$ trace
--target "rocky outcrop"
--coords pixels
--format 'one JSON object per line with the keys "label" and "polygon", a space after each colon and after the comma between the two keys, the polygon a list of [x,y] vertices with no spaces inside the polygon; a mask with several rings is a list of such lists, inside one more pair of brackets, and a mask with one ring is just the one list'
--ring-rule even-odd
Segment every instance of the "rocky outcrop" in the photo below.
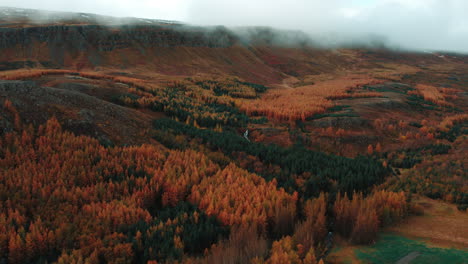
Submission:
{"label": "rocky outcrop", "polygon": [[[47,68],[60,68],[80,64],[90,67],[102,66],[110,64],[109,58],[116,57],[126,58],[124,64],[129,66],[141,63],[141,61],[134,61],[136,57],[146,58],[160,54],[164,54],[164,49],[180,47],[227,48],[239,43],[239,39],[231,32],[223,27],[210,28],[192,27],[181,25],[125,25],[115,26],[93,25],[39,25],[23,27],[0,27],[0,70],[5,70],[42,65]],[[111,52],[125,49],[124,52],[115,54]],[[31,61],[21,61],[27,57]]]}

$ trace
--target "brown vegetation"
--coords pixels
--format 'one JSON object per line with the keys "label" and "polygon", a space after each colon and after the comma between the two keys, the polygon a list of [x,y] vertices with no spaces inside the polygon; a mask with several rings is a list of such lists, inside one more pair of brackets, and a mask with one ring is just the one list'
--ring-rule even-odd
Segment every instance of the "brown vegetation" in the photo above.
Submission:
{"label": "brown vegetation", "polygon": [[248,101],[243,100],[238,102],[239,108],[251,116],[266,116],[269,118],[281,121],[291,121],[300,120],[304,121],[315,114],[325,113],[326,109],[335,105],[332,100],[350,98],[369,97],[380,96],[380,93],[347,93],[365,84],[374,84],[379,82],[375,79],[371,79],[359,76],[349,76],[344,77],[325,81],[312,85],[295,88],[291,88],[277,89],[269,91],[259,99]]}

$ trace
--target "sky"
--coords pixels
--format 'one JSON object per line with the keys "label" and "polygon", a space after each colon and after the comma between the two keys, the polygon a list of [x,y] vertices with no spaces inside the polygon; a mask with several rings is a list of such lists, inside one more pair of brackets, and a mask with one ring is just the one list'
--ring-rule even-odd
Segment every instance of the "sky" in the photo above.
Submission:
{"label": "sky", "polygon": [[222,0],[81,0],[77,1],[55,0],[0,0],[0,6],[18,7],[59,11],[84,12],[115,16],[125,16],[171,20],[175,20],[192,24],[203,25],[247,26],[269,26],[275,28],[301,30],[316,37],[332,34],[342,39],[350,39],[354,40],[365,39],[368,35],[379,36],[385,39],[393,46],[404,48],[422,50],[444,50],[468,52],[468,0],[232,0],[228,1]]}

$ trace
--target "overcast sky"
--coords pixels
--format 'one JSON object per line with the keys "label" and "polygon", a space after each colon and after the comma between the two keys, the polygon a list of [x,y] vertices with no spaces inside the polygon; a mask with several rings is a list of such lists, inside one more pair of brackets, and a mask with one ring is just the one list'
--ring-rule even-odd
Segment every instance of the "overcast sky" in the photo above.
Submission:
{"label": "overcast sky", "polygon": [[228,1],[222,0],[80,0],[76,1],[58,0],[0,0],[0,6],[5,6],[76,12],[85,12],[116,16],[128,16],[174,20],[201,25],[252,26],[269,26],[285,29],[298,29],[312,34],[333,33],[342,36],[360,36],[368,34],[375,34],[385,36],[390,43],[403,47],[424,50],[450,50],[468,52],[468,0],[232,0]]}

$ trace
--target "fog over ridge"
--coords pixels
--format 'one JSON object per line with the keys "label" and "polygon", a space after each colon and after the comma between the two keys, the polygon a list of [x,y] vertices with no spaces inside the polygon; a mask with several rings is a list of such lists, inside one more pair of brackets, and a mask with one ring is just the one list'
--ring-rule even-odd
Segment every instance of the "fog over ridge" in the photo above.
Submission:
{"label": "fog over ridge", "polygon": [[181,21],[189,24],[202,25],[222,25],[235,28],[242,28],[248,26],[259,26],[302,31],[308,34],[314,41],[323,45],[337,46],[367,43],[420,51],[444,50],[468,53],[468,1],[460,0],[332,0],[325,1],[315,0],[242,0],[232,1],[210,0],[84,0],[76,1],[46,0],[0,0],[0,6],[6,6],[75,12],[86,12],[114,16],[137,17]]}

